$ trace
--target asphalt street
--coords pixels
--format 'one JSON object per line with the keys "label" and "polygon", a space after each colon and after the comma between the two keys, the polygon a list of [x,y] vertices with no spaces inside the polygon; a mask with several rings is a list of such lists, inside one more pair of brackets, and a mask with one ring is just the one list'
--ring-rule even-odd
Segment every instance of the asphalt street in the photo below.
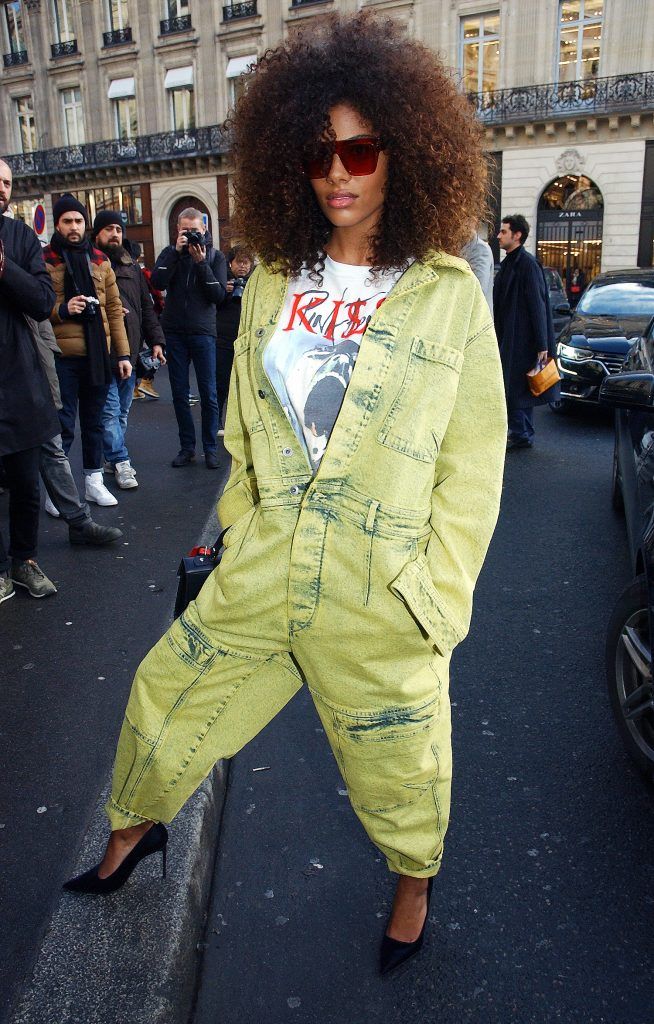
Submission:
{"label": "asphalt street", "polygon": [[434,889],[427,948],[408,972],[381,982],[376,972],[378,946],[392,899],[393,880],[355,818],[306,690],[232,762],[205,938],[194,1024],[370,1024],[375,1021],[503,1024],[651,1024],[654,1015],[651,985],[653,891],[652,791],[626,759],[609,711],[603,665],[605,629],[613,603],[630,574],[623,524],[610,509],[611,422],[595,412],[560,417],[546,409],[537,411],[537,447],[509,455],[500,523],[478,586],[471,635],[454,655],[452,677],[455,766],[452,818],[443,869]]}
{"label": "asphalt street", "polygon": [[[0,607],[2,713],[0,717],[0,952],[0,1021],[5,1019],[34,959],[62,883],[70,874],[89,821],[110,769],[132,675],[140,659],[165,630],[172,609],[179,556],[199,540],[225,476],[227,460],[221,445],[221,470],[208,472],[201,456],[195,465],[182,469],[169,468],[179,446],[165,369],[156,378],[161,400],[135,402],[130,418],[129,445],[140,486],[135,492],[120,492],[110,476],[108,486],[119,496],[118,506],[91,510],[97,521],[122,527],[123,541],[103,549],[70,547],[65,526],[42,513],[38,561],[59,588],[56,597],[36,601],[23,592]],[[8,496],[0,495],[0,521],[6,530]],[[70,454],[75,469],[80,472],[79,440]],[[193,412],[199,425],[199,406]]]}

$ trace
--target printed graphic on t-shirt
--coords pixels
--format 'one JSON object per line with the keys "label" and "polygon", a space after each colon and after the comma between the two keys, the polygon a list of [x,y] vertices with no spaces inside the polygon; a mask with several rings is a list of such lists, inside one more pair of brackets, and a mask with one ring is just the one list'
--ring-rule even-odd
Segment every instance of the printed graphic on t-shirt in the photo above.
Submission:
{"label": "printed graphic on t-shirt", "polygon": [[314,472],[318,467],[340,410],[353,371],[362,337],[374,312],[382,303],[399,275],[395,272],[371,278],[369,268],[337,264],[327,258],[322,286],[317,286],[305,273],[290,283],[284,308],[277,329],[264,354],[264,366],[297,436],[305,445]]}

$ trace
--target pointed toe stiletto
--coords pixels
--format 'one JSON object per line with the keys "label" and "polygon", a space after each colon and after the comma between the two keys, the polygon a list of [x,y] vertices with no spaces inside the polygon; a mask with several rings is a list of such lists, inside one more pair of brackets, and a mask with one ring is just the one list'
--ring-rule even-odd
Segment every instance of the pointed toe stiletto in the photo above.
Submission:
{"label": "pointed toe stiletto", "polygon": [[383,937],[380,950],[380,973],[384,976],[402,965],[419,952],[422,948],[429,915],[430,902],[433,884],[433,876],[429,878],[427,892],[427,906],[424,923],[417,939],[412,942],[403,942],[392,938],[385,933]]}
{"label": "pointed toe stiletto", "polygon": [[162,867],[162,877],[166,878],[166,856],[168,837],[168,831],[162,823],[155,823],[142,837],[112,874],[104,878],[98,876],[99,864],[62,885],[64,890],[70,892],[89,894],[102,894],[114,892],[125,883],[139,862],[147,856],[161,851],[163,860]]}

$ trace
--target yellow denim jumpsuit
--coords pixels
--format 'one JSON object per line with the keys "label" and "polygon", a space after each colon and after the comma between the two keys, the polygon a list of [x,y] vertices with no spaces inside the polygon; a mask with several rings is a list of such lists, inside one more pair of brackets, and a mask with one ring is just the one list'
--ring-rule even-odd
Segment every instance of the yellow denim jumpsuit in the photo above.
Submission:
{"label": "yellow denim jumpsuit", "polygon": [[113,828],[125,828],[143,819],[170,822],[220,758],[235,756],[307,682],[357,815],[394,872],[420,877],[438,872],[449,815],[451,779],[451,729],[448,676],[451,651],[469,630],[473,589],[497,519],[506,439],[506,413],[498,349],[488,305],[466,262],[439,253],[413,264],[393,288],[366,330],[341,409],[316,477],[264,371],[261,357],[283,307],[288,278],[260,267],[246,286],[224,437],[233,467],[217,510],[223,527],[228,527],[223,558],[199,595],[145,658],[136,674],[119,741],[108,813]]}

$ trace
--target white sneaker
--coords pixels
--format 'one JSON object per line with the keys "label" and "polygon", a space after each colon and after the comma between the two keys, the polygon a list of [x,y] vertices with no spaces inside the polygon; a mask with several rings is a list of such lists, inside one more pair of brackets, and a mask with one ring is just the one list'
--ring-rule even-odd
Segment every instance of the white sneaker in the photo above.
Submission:
{"label": "white sneaker", "polygon": [[138,482],[136,478],[135,471],[129,460],[126,460],[115,464],[115,475],[118,486],[122,489],[134,489],[138,487]]}
{"label": "white sneaker", "polygon": [[118,503],[116,498],[104,485],[102,471],[99,470],[85,476],[85,497],[87,501],[90,501],[102,506],[112,506]]}
{"label": "white sneaker", "polygon": [[51,516],[55,518],[59,518],[60,514],[47,494],[46,494],[44,507],[46,512]]}

